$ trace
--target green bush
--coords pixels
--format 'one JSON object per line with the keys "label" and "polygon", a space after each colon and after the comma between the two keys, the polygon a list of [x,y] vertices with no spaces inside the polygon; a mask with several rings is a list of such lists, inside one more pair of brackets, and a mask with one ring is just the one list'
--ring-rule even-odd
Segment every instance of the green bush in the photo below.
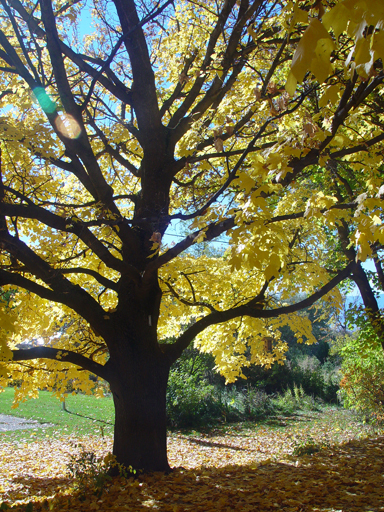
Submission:
{"label": "green bush", "polygon": [[[294,357],[285,361],[284,365],[274,364],[270,369],[266,369],[259,367],[248,368],[244,370],[247,380],[248,385],[258,389],[264,390],[268,395],[279,393],[284,393],[287,388],[293,391],[295,384],[298,388],[301,386],[307,395],[318,397],[326,402],[336,403],[338,399],[337,394],[339,387],[338,383],[340,378],[339,371],[339,364],[331,359],[327,360],[324,364],[321,364],[317,357],[300,353],[295,353]],[[238,385],[239,388],[245,387],[241,381]]]}
{"label": "green bush", "polygon": [[73,486],[83,500],[90,493],[99,496],[103,493],[107,482],[111,480],[110,472],[112,471],[120,476],[127,477],[136,474],[136,470],[130,466],[127,468],[116,462],[116,458],[111,452],[106,455],[98,457],[94,452],[86,450],[80,443],[73,446],[80,449],[80,453],[75,454],[70,454],[69,461],[67,465],[67,472],[73,479]]}
{"label": "green bush", "polygon": [[101,496],[107,482],[111,478],[108,474],[112,459],[111,453],[104,457],[97,457],[95,453],[87,450],[81,445],[75,445],[75,448],[80,448],[80,454],[70,455],[70,459],[67,465],[67,471],[74,481],[74,489],[80,493],[80,496],[84,497],[90,492]]}
{"label": "green bush", "polygon": [[275,413],[274,405],[271,397],[264,391],[257,389],[248,386],[244,392],[244,414],[247,419],[256,419],[264,417]]}
{"label": "green bush", "polygon": [[222,378],[214,372],[214,361],[211,355],[201,354],[194,348],[186,350],[182,357],[171,369],[167,392],[167,416],[169,426],[178,428],[208,425],[222,421],[231,422],[257,419],[276,414],[292,414],[296,409],[313,410],[318,408],[319,400],[336,402],[339,376],[337,366],[330,361],[323,364],[314,356],[298,353],[283,365],[274,365],[269,371],[257,366],[246,370],[247,384],[242,380],[230,386],[225,386]]}
{"label": "green bush", "polygon": [[327,402],[337,402],[337,392],[339,388],[339,367],[329,360],[322,365],[318,359],[314,356],[305,355],[297,358],[292,364],[292,376],[294,383],[298,386],[302,387],[306,394],[315,396]]}
{"label": "green bush", "polygon": [[379,341],[375,335],[367,329],[360,331],[357,335],[351,336],[345,336],[339,343],[338,351],[342,357],[342,376],[339,395],[341,400],[345,406],[356,410],[363,414],[367,419],[380,423],[384,421],[384,359],[383,350]]}
{"label": "green bush", "polygon": [[223,413],[220,402],[215,395],[215,389],[213,385],[208,384],[195,375],[187,375],[173,369],[170,374],[167,392],[167,414],[168,424],[173,427],[189,427],[209,424],[218,420],[222,417]]}

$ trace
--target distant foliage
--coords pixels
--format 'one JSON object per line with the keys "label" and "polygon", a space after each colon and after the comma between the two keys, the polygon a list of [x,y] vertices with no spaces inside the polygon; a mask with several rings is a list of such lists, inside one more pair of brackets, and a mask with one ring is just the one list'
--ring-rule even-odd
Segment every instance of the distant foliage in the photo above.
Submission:
{"label": "distant foliage", "polygon": [[340,379],[339,370],[339,365],[331,359],[327,360],[323,365],[315,356],[305,355],[300,353],[287,360],[283,366],[276,364],[269,369],[254,367],[245,372],[247,376],[247,383],[251,384],[266,391],[269,394],[282,392],[288,388],[293,391],[295,386],[302,387],[306,394],[315,396],[327,402],[333,403],[337,402],[337,392],[339,388],[338,384]]}
{"label": "distant foliage", "polygon": [[316,410],[322,402],[335,403],[338,399],[337,394],[340,380],[339,365],[330,358],[322,364],[316,356],[307,354],[307,345],[295,347],[288,359],[282,364],[275,364],[269,369],[254,365],[244,370],[246,380],[240,379],[234,384],[225,386],[223,378],[214,371],[215,363],[212,355],[200,353],[194,348],[189,348],[171,369],[167,392],[167,411],[168,425],[173,428],[206,426],[221,422],[232,422],[257,419],[278,414],[292,414],[298,410]]}

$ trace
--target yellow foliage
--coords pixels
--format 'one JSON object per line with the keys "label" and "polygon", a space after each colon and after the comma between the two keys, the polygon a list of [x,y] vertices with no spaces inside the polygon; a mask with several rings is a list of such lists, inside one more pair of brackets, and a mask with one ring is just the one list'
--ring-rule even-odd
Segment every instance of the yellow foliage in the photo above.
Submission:
{"label": "yellow foliage", "polygon": [[[338,0],[334,2],[289,2],[268,12],[268,2],[257,10],[258,2],[204,2],[175,1],[159,14],[162,22],[147,20],[139,27],[140,1],[134,20],[123,26],[134,10],[120,17],[102,3],[91,13],[92,21],[84,37],[74,29],[81,18],[81,4],[69,6],[55,18],[60,50],[47,38],[43,10],[24,1],[13,2],[9,12],[1,7],[0,98],[1,178],[0,197],[1,287],[18,290],[7,306],[0,302],[0,360],[10,362],[0,375],[24,380],[17,397],[21,400],[41,384],[61,395],[69,380],[86,393],[95,385],[68,357],[75,352],[103,369],[123,335],[132,347],[139,338],[146,347],[156,347],[155,337],[168,346],[204,318],[207,326],[193,338],[197,347],[214,355],[217,369],[231,382],[243,374],[241,368],[253,364],[269,365],[283,360],[286,347],[278,328],[288,324],[299,338],[314,342],[309,323],[298,312],[286,314],[282,308],[321,289],[339,269],[348,264],[346,254],[335,252],[334,240],[341,225],[348,224],[348,243],[361,262],[371,256],[373,243],[383,243],[382,170],[384,112],[382,78],[384,4],[376,0]],[[27,365],[10,359],[22,343],[54,349],[50,359],[29,360]],[[220,238],[226,249],[217,254],[206,249]],[[340,297],[332,291],[325,298],[338,306]],[[263,339],[273,337],[272,351],[266,351]],[[239,315],[222,320],[225,312],[240,311]],[[135,26],[130,37],[118,38]],[[247,15],[240,14],[247,3]],[[280,310],[274,319],[271,310]]]}

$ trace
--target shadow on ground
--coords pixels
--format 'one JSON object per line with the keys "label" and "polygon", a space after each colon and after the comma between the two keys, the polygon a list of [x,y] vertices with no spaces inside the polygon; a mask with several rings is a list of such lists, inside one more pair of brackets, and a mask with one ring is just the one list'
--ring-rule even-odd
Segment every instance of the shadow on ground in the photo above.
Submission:
{"label": "shadow on ground", "polygon": [[[360,512],[364,511],[379,512],[384,511],[384,436],[376,439],[353,441],[338,447],[326,449],[312,455],[292,458],[279,462],[267,461],[244,466],[230,466],[215,468],[213,460],[210,467],[195,469],[175,469],[170,475],[154,474],[128,480],[118,478],[107,484],[101,497],[90,492],[80,495],[63,496],[68,480],[49,482],[49,479],[23,478],[21,484],[35,491],[41,486],[40,496],[48,495],[47,491],[57,490],[56,498],[44,503],[34,503],[32,511],[50,510],[83,512],[92,510],[103,511],[126,511],[137,512],[155,510],[166,512],[181,512],[188,511],[201,512],[222,511],[261,512],[268,511],[301,512]],[[15,510],[26,510],[24,506],[18,506]],[[35,494],[34,500],[42,500]]]}

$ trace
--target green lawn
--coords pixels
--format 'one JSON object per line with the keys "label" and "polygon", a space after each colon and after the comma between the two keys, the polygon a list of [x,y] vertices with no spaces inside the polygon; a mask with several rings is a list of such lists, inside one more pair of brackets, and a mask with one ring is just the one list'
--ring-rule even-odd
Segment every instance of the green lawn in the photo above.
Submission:
{"label": "green lawn", "polygon": [[[29,399],[25,402],[20,404],[18,408],[12,409],[13,396],[14,392],[12,388],[6,388],[0,395],[0,414],[7,414],[36,420],[42,423],[49,423],[54,426],[30,429],[11,431],[0,433],[0,441],[6,442],[17,441],[32,441],[38,438],[69,436],[75,438],[92,435],[100,437],[112,435],[113,431],[114,411],[112,397],[98,398],[81,394],[70,395],[66,397],[66,408],[69,412],[64,411],[61,402],[49,392],[41,391],[38,399]],[[320,432],[322,437],[332,444],[342,442],[348,439],[354,439],[382,433],[382,429],[370,425],[362,424],[355,412],[338,407],[325,407],[320,411],[300,411],[290,416],[270,416],[254,422],[244,422],[240,424],[223,423],[210,428],[188,429],[182,429],[183,436],[194,436],[198,432],[211,435],[231,435],[238,430],[246,436],[252,437],[261,429],[266,429],[270,432],[283,432],[287,434],[299,434],[304,439],[308,436],[318,437]],[[178,435],[178,431],[169,435]]]}
{"label": "green lawn", "polygon": [[0,433],[0,437],[3,441],[18,440],[22,439],[27,441],[41,437],[59,435],[79,436],[96,434],[97,435],[111,435],[113,431],[114,413],[112,397],[102,398],[80,394],[66,396],[65,406],[69,412],[64,411],[60,400],[47,391],[40,391],[38,399],[29,399],[25,402],[20,404],[16,409],[12,409],[14,390],[7,387],[0,395],[0,414],[6,414],[36,420],[42,423],[50,423],[54,426],[37,429],[18,430]]}

